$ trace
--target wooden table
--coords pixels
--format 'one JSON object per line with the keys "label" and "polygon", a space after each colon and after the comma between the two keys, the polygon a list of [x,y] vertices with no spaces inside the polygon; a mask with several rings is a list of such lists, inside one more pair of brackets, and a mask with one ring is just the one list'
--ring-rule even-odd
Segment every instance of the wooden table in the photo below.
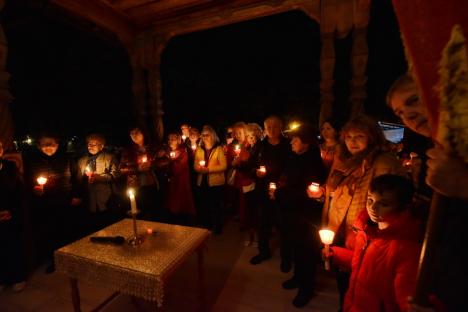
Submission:
{"label": "wooden table", "polygon": [[[191,255],[196,251],[198,256],[198,273],[200,285],[200,298],[201,310],[203,311],[206,303],[205,292],[203,258],[205,243],[210,234],[208,230],[197,228],[138,220],[137,222],[139,233],[145,236],[145,240],[141,245],[134,247],[128,244],[118,245],[91,243],[89,239],[90,236],[118,236],[129,237],[133,234],[132,219],[124,219],[93,234],[59,249],[55,253],[55,262],[56,270],[69,276],[71,288],[71,293],[74,311],[80,311],[80,298],[78,286],[78,280],[85,280],[90,283],[117,291],[95,310],[100,309],[120,293],[125,294],[155,302],[161,308],[164,297],[164,285],[173,272]],[[147,229],[153,229],[154,234],[147,234]]]}

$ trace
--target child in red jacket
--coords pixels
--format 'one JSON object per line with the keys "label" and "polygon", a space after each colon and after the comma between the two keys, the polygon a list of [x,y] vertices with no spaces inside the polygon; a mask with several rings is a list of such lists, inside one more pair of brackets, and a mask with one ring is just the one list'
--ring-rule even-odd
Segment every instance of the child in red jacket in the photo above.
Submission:
{"label": "child in red jacket", "polygon": [[415,290],[416,277],[423,233],[422,223],[411,215],[413,187],[410,181],[404,177],[395,175],[386,174],[378,177],[372,181],[368,192],[367,211],[363,211],[354,225],[355,237],[353,250],[333,246],[329,254],[324,253],[324,257],[331,257],[333,264],[345,269],[351,270],[350,284],[344,301],[344,311],[406,311],[408,307],[408,298]]}

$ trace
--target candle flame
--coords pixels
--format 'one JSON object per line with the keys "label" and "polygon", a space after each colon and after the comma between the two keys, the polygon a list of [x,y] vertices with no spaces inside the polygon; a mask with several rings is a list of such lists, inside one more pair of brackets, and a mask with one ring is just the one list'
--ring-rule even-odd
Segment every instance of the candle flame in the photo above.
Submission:
{"label": "candle flame", "polygon": [[147,162],[147,156],[142,156],[141,160],[143,163]]}
{"label": "candle flame", "polygon": [[275,190],[277,188],[276,183],[272,182],[269,184],[269,189],[271,190]]}
{"label": "candle flame", "polygon": [[320,237],[323,244],[328,245],[332,244],[334,237],[335,233],[332,231],[327,229],[323,229],[319,231],[319,233]]}
{"label": "candle flame", "polygon": [[135,196],[135,191],[132,189],[128,189],[127,194],[128,192],[128,196],[131,198],[134,198]]}
{"label": "candle flame", "polygon": [[176,154],[174,151],[171,151],[170,153],[170,157],[173,158],[175,158]]}
{"label": "candle flame", "polygon": [[259,171],[264,172],[265,174],[266,170],[266,167],[264,166],[260,166]]}
{"label": "candle flame", "polygon": [[46,184],[48,179],[45,177],[41,176],[37,178],[37,183],[42,186],[43,185],[45,185]]}
{"label": "candle flame", "polygon": [[196,150],[197,146],[196,144],[192,144],[191,147],[192,150]]}
{"label": "candle flame", "polygon": [[206,165],[206,161],[202,160],[199,162],[200,167],[201,166],[205,166]]}
{"label": "candle flame", "polygon": [[291,129],[289,130],[294,130],[298,128],[299,126],[300,128],[300,123],[296,122],[292,122],[289,127]]}

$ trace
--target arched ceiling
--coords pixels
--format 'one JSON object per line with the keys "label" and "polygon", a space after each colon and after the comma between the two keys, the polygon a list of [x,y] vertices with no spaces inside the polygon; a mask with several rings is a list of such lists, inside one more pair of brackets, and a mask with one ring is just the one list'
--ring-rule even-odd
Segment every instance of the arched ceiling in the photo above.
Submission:
{"label": "arched ceiling", "polygon": [[108,30],[115,34],[124,44],[131,44],[138,35],[143,32],[152,32],[171,37],[175,35],[211,28],[296,9],[302,10],[312,18],[319,21],[320,11],[320,0],[78,0],[51,0],[51,3],[79,17],[94,23],[98,26]]}

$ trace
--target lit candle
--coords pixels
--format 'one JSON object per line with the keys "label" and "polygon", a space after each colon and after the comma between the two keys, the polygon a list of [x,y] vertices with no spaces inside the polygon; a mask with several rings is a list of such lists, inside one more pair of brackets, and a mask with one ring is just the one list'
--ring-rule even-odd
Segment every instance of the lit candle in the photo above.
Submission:
{"label": "lit candle", "polygon": [[147,230],[147,234],[150,235],[154,234],[153,233],[153,229],[152,228],[148,228]]}
{"label": "lit candle", "polygon": [[276,183],[272,182],[270,182],[269,187],[270,190],[276,190],[277,186],[276,187]]}
{"label": "lit candle", "polygon": [[310,191],[314,193],[318,193],[320,190],[320,185],[321,184],[317,183],[314,182],[310,184],[308,188],[309,188]]}
{"label": "lit candle", "polygon": [[201,167],[205,167],[206,163],[206,161],[205,160],[201,160],[200,162],[199,160],[199,164]]}
{"label": "lit candle", "polygon": [[86,176],[90,177],[91,175],[92,177],[93,173],[90,167],[88,166],[86,166],[85,171]]}
{"label": "lit candle", "polygon": [[[332,243],[334,238],[335,233],[333,231],[325,229],[321,229],[323,230],[319,230],[319,234],[322,242],[324,244],[326,253],[329,253],[329,247]],[[330,263],[328,257],[325,261],[325,270],[330,270]]]}
{"label": "lit candle", "polygon": [[43,176],[39,176],[37,179],[37,183],[38,183],[41,189],[42,192],[44,190],[44,186],[47,182],[48,179],[47,178]]}
{"label": "lit candle", "polygon": [[182,140],[185,141],[187,137],[185,136],[187,135],[182,135]]}
{"label": "lit candle", "polygon": [[148,159],[147,160],[147,155],[143,155],[141,158],[141,162],[144,163],[146,163]]}
{"label": "lit candle", "polygon": [[176,156],[176,152],[175,151],[171,151],[170,154],[170,158],[175,158]]}
{"label": "lit candle", "polygon": [[133,189],[129,189],[128,191],[128,195],[130,199],[131,207],[131,214],[136,215],[137,213],[137,209],[135,197],[135,193]]}
{"label": "lit candle", "polygon": [[266,167],[264,166],[260,166],[259,171],[263,173],[266,173]]}
{"label": "lit candle", "polygon": [[192,144],[191,147],[192,150],[195,151],[197,147],[197,145],[196,144]]}
{"label": "lit candle", "polygon": [[237,144],[236,146],[235,144],[234,151],[238,156],[240,153],[241,149],[239,144]]}

